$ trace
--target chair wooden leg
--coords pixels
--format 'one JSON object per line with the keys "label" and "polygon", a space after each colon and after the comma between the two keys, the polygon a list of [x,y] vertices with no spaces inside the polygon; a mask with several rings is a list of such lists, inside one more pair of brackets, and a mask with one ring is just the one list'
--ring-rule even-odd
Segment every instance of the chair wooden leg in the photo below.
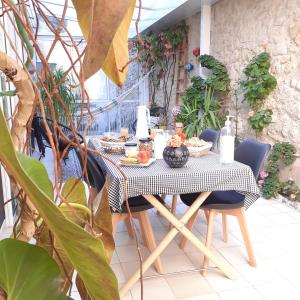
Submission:
{"label": "chair wooden leg", "polygon": [[223,239],[226,244],[228,240],[227,220],[227,216],[226,213],[222,213],[222,221],[223,235]]}
{"label": "chair wooden leg", "polygon": [[[187,223],[186,228],[187,228],[191,231],[196,220],[199,210],[199,208],[192,216]],[[186,245],[187,241],[187,238],[184,236],[183,236],[180,242],[179,247],[180,249],[184,249]]]}
{"label": "chair wooden leg", "polygon": [[[146,245],[150,252],[155,251],[153,250],[157,247],[152,228],[150,220],[147,211],[137,213],[139,214],[139,222],[141,230],[145,245]],[[155,269],[160,273],[164,273],[163,272],[162,264],[160,258],[156,258],[158,259],[154,262]]]}
{"label": "chair wooden leg", "polygon": [[208,209],[204,209],[204,212],[207,222],[209,221],[209,210]]}
{"label": "chair wooden leg", "polygon": [[236,214],[239,224],[243,238],[246,248],[249,260],[249,264],[253,267],[255,267],[257,266],[256,261],[254,254],[253,248],[251,242],[249,233],[248,226],[247,226],[244,212],[244,208],[241,208],[237,210],[237,214]]}
{"label": "chair wooden leg", "polygon": [[122,220],[122,216],[121,215],[117,213],[113,213],[112,216],[112,232],[113,236],[115,235],[117,227],[118,222]]}
{"label": "chair wooden leg", "polygon": [[132,240],[134,236],[133,235],[133,230],[130,222],[129,215],[128,218],[125,219],[125,222],[129,236]]}
{"label": "chair wooden leg", "polygon": [[[209,217],[207,231],[206,242],[206,246],[209,250],[212,242],[213,236],[214,218],[217,213],[217,211],[213,209],[211,209],[209,213]],[[204,257],[202,274],[204,276],[206,276],[208,267],[209,261],[208,257]]]}
{"label": "chair wooden leg", "polygon": [[[176,214],[177,200],[177,195],[173,195],[172,198],[172,199],[171,213],[174,215]],[[171,230],[173,226],[172,226],[171,222],[169,225],[169,229]]]}
{"label": "chair wooden leg", "polygon": [[[167,195],[166,194],[162,194],[161,197],[162,200],[165,201]],[[160,215],[159,211],[157,209],[156,214],[159,215]]]}

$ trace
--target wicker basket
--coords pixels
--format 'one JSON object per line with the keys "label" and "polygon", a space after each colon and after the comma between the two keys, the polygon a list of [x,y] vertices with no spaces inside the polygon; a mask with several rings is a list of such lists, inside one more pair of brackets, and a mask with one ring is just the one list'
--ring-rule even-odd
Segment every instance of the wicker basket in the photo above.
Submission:
{"label": "wicker basket", "polygon": [[118,154],[120,155],[125,153],[125,142],[111,142],[100,140],[100,143],[103,149],[106,153],[113,154]]}
{"label": "wicker basket", "polygon": [[208,143],[209,144],[199,147],[188,147],[189,153],[190,153],[190,157],[199,157],[207,155],[210,151],[212,147],[212,144]]}

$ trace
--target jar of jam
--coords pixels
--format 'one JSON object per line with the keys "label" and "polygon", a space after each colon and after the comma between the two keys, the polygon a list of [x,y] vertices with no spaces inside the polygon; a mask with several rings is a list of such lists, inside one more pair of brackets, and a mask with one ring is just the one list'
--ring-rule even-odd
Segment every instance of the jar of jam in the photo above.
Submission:
{"label": "jar of jam", "polygon": [[128,156],[129,154],[130,153],[131,153],[138,150],[137,147],[137,143],[132,142],[128,142],[126,143],[125,144],[125,155]]}
{"label": "jar of jam", "polygon": [[143,138],[139,139],[139,151],[147,151],[149,154],[150,159],[152,156],[153,147],[153,143],[151,139],[152,138]]}

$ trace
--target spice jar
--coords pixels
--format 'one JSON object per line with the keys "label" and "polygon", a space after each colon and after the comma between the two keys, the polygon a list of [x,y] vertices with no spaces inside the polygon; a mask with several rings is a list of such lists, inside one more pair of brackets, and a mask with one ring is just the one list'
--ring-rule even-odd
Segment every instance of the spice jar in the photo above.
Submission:
{"label": "spice jar", "polygon": [[143,138],[139,139],[139,151],[147,151],[149,154],[150,159],[152,157],[153,145],[151,138]]}

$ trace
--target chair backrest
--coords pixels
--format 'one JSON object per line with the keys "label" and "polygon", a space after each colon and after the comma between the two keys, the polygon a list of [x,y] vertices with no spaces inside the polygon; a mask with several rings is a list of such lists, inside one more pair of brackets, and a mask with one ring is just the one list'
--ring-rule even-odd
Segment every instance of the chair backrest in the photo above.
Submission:
{"label": "chair backrest", "polygon": [[199,136],[199,138],[207,142],[211,142],[213,144],[213,148],[214,148],[218,140],[220,135],[220,131],[212,130],[214,129],[206,128]]}
{"label": "chair backrest", "polygon": [[[99,192],[101,191],[105,183],[105,176],[100,166],[96,160],[93,156],[92,153],[88,153],[87,156],[87,170],[88,180],[85,177],[85,181],[89,181],[89,184],[93,187]],[[80,163],[82,169],[83,169],[84,159],[84,152],[75,147],[75,151]]]}
{"label": "chair backrest", "polygon": [[235,149],[235,153],[234,156],[236,161],[243,163],[247,165],[251,168],[256,179],[258,179],[259,175],[260,172],[263,166],[268,153],[270,151],[271,145],[263,143],[253,140],[245,140]]}

